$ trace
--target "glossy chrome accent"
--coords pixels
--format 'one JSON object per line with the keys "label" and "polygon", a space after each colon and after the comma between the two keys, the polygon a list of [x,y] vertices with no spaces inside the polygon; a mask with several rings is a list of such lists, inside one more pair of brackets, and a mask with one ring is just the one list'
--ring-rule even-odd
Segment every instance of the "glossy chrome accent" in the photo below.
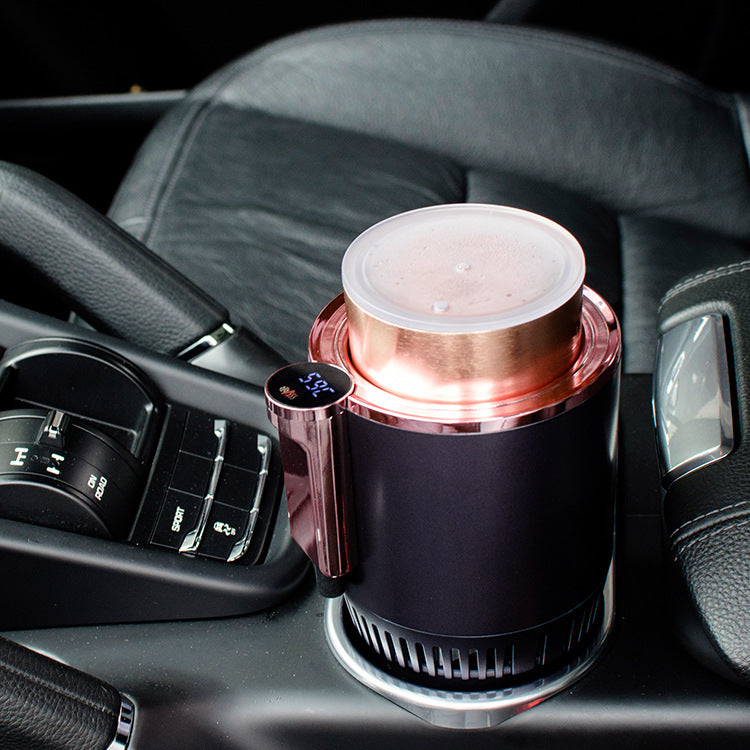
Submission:
{"label": "glossy chrome accent", "polygon": [[474,690],[465,692],[433,689],[414,685],[385,673],[373,666],[352,644],[344,628],[343,613],[343,597],[327,600],[324,625],[328,643],[338,661],[353,677],[370,689],[434,726],[456,729],[477,729],[495,726],[523,711],[527,710],[567,688],[584,675],[594,664],[599,656],[614,619],[614,576],[611,564],[603,591],[603,618],[600,630],[591,646],[571,663],[551,675],[539,678],[528,684],[504,689],[500,688],[484,692]]}
{"label": "glossy chrome accent", "polygon": [[271,441],[268,436],[260,434],[257,437],[257,449],[261,457],[261,466],[259,471],[253,503],[250,509],[248,523],[244,533],[239,541],[234,546],[226,561],[233,562],[241,558],[247,551],[250,545],[260,509],[264,488],[268,474],[271,452]]}
{"label": "glossy chrome accent", "polygon": [[355,383],[354,391],[347,401],[347,410],[369,419],[412,431],[436,433],[472,433],[501,431],[540,421],[569,410],[591,397],[613,376],[619,366],[621,346],[620,327],[614,312],[602,298],[588,287],[583,287],[581,320],[581,343],[576,358],[568,371],[538,390],[517,396],[463,404],[433,403],[407,398],[385,390],[373,382],[353,364],[350,356],[348,320],[343,293],[333,300],[319,315],[313,325],[309,341],[310,360],[335,364],[346,370]]}
{"label": "glossy chrome accent", "polygon": [[306,554],[325,576],[333,579],[351,571],[356,563],[356,544],[354,539],[353,508],[346,419],[347,400],[354,386],[348,373],[344,370],[341,374],[347,385],[337,400],[319,407],[299,408],[281,401],[268,390],[273,376],[267,381],[265,391],[268,416],[279,433],[291,535]]}
{"label": "glossy chrome accent", "polygon": [[214,424],[214,433],[217,439],[217,447],[213,463],[212,471],[200,515],[195,527],[185,537],[179,550],[180,553],[189,554],[195,554],[199,548],[213,504],[214,497],[223,466],[228,430],[228,421],[223,419],[215,419]]}
{"label": "glossy chrome accent", "polygon": [[121,696],[121,703],[115,737],[106,750],[127,750],[132,737],[135,720],[135,715],[136,711],[134,702],[126,696]]}
{"label": "glossy chrome accent", "polygon": [[41,441],[45,443],[62,446],[64,437],[69,421],[69,415],[62,411],[58,410],[52,410],[46,417],[42,431]]}
{"label": "glossy chrome accent", "polygon": [[679,477],[729,455],[734,446],[734,437],[729,366],[723,315],[712,313],[679,323],[661,334],[654,377],[653,407],[664,483],[666,487]]}
{"label": "glossy chrome accent", "polygon": [[229,338],[236,331],[229,323],[224,323],[213,332],[203,336],[193,343],[183,349],[176,357],[186,361],[190,361],[207,350],[212,348],[220,344]]}

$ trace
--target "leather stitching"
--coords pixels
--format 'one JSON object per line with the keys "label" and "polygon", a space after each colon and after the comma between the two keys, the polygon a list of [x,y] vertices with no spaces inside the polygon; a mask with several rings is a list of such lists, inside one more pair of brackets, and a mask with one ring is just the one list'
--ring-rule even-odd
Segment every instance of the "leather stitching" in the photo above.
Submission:
{"label": "leather stitching", "polygon": [[699,515],[692,519],[682,524],[669,535],[671,539],[677,536],[685,528],[709,517],[723,512],[741,507],[750,505],[750,501],[746,500],[719,508]]}
{"label": "leather stitching", "polygon": [[[190,148],[199,133],[201,125],[211,110],[211,106],[202,106],[197,110],[182,142],[179,151],[176,151],[170,165],[171,173],[168,180],[161,193],[158,204],[154,209],[151,220],[151,224],[144,238],[144,244],[148,245],[156,232],[164,214],[165,207],[181,175],[190,152]],[[160,184],[160,180],[155,184]]]}
{"label": "leather stitching", "polygon": [[50,690],[63,697],[100,712],[108,716],[116,718],[115,712],[105,706],[71,692],[60,687],[49,681],[39,677],[29,674],[24,671],[5,664],[0,664],[0,669],[5,671],[20,678]]}
{"label": "leather stitching", "polygon": [[680,293],[694,287],[699,285],[704,282],[713,280],[744,272],[750,268],[750,260],[718,267],[709,271],[702,272],[686,279],[677,284],[668,291],[661,301],[659,307],[660,310],[668,301]]}
{"label": "leather stitching", "polygon": [[674,561],[679,563],[679,558],[695,545],[701,542],[707,541],[726,532],[750,525],[750,518],[741,522],[735,522],[721,527],[706,534],[702,534],[684,545],[674,553]]}
{"label": "leather stitching", "polygon": [[172,166],[183,141],[185,131],[188,129],[190,123],[194,119],[196,111],[200,109],[200,105],[189,107],[187,112],[179,124],[174,138],[172,148],[168,151],[161,170],[152,184],[152,188],[143,206],[143,212],[146,216],[150,215],[159,198],[160,186],[164,185],[164,181]]}

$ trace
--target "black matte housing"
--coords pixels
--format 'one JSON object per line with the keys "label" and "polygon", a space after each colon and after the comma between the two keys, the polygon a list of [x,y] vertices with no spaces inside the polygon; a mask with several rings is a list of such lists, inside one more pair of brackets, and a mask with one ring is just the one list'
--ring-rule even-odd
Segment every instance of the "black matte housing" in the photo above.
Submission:
{"label": "black matte housing", "polygon": [[589,641],[599,621],[602,593],[613,555],[615,464],[614,450],[619,377],[613,377],[588,401],[555,417],[526,426],[486,434],[433,434],[409,431],[350,414],[348,421],[360,562],[347,584],[346,595],[356,624],[372,646],[428,676],[515,679],[520,675],[546,670]]}

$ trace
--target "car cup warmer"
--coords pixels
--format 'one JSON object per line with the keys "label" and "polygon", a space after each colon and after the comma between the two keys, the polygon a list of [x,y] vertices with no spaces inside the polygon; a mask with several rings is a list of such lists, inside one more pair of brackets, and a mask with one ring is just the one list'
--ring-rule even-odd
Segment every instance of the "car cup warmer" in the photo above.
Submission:
{"label": "car cup warmer", "polygon": [[266,381],[268,415],[278,427],[292,534],[317,567],[330,595],[326,617],[328,640],[339,661],[360,681],[434,724],[459,727],[488,726],[535,704],[576,679],[594,660],[612,622],[612,576],[620,340],[617,318],[604,300],[583,284],[585,263],[579,243],[561,226],[528,212],[496,206],[472,204],[437,206],[401,214],[372,227],[352,242],[342,262],[343,292],[316,319],[309,338],[310,362],[283,367]]}

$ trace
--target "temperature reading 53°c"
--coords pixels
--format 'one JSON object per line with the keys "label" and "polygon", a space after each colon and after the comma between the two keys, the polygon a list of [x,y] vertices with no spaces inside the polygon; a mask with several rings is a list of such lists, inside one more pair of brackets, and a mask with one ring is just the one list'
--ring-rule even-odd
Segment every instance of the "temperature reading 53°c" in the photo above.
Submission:
{"label": "temperature reading 53\u00b0c", "polygon": [[275,372],[266,382],[266,393],[268,398],[282,408],[303,409],[320,409],[346,398],[353,389],[353,384],[347,372],[341,368],[327,363],[313,362],[301,362],[286,366]]}
{"label": "temperature reading 53\u00b0c", "polygon": [[335,393],[335,390],[330,385],[326,379],[321,376],[319,372],[310,372],[306,378],[297,378],[311,394],[316,399],[320,393],[326,392]]}

